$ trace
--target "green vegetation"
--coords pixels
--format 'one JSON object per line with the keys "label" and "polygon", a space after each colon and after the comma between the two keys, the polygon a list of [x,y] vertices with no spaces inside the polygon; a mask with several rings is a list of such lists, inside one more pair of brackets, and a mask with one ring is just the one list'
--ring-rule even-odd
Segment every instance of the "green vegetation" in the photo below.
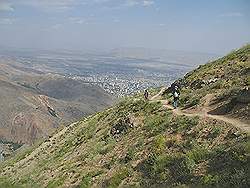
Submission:
{"label": "green vegetation", "polygon": [[[247,166],[249,165],[249,157],[243,142],[230,147],[223,148],[223,146],[217,146],[213,149],[207,148],[204,146],[192,149],[185,152],[180,152],[180,151],[172,153],[163,152],[153,152],[148,159],[144,162],[143,167],[144,178],[141,185],[149,185],[153,187],[161,185],[162,187],[169,186],[187,185],[189,186],[194,185],[199,187],[203,186],[220,187],[248,187],[249,183],[248,176],[249,170]],[[177,146],[174,147],[181,147],[182,143]],[[181,148],[185,150],[185,147]]]}
{"label": "green vegetation", "polygon": [[184,87],[181,92],[181,97],[180,101],[182,106],[183,107],[187,108],[199,105],[201,104],[201,98],[209,94],[213,93],[217,95],[224,96],[223,100],[230,100],[235,97],[237,97],[234,92],[237,91],[239,95],[245,87],[250,86],[249,82],[250,60],[250,45],[247,45],[242,48],[238,50],[233,51],[228,55],[215,61],[200,66],[196,69],[188,74],[180,81]]}
{"label": "green vegetation", "polygon": [[111,177],[108,181],[107,179],[106,186],[109,188],[115,188],[119,186],[123,180],[129,176],[130,174],[127,168],[123,168],[125,169],[121,169],[112,176],[114,177]]}
{"label": "green vegetation", "polygon": [[64,181],[64,178],[58,178],[60,179],[50,181],[47,186],[47,188],[55,188],[60,186],[63,185]]}
{"label": "green vegetation", "polygon": [[249,60],[250,50],[250,44],[249,44],[240,49],[234,51],[229,54],[228,55],[213,62],[202,65],[198,68],[186,75],[184,79],[189,82],[193,82],[191,81],[202,79],[200,78],[206,79],[217,78],[223,75],[224,76],[233,78],[234,83],[243,84],[245,80],[246,79],[242,80],[237,77],[234,77],[235,73],[239,72],[243,73],[247,73],[246,69],[247,70],[248,70],[250,65],[248,64]]}
{"label": "green vegetation", "polygon": [[14,185],[6,179],[4,178],[0,178],[0,188],[23,188],[23,187],[18,185]]}
{"label": "green vegetation", "polygon": [[[41,185],[45,187],[77,187],[81,188],[94,187],[219,187],[249,187],[249,155],[250,148],[249,135],[223,122],[207,118],[191,117],[176,114],[162,106],[161,102],[145,101],[139,93],[137,96],[128,97],[111,108],[84,119],[73,125],[69,126],[56,134],[34,149],[30,150],[3,163],[0,169],[0,186],[11,187],[25,187]],[[242,88],[245,82],[237,79],[232,79],[233,86],[229,91],[223,80],[209,85],[205,85],[195,91],[191,86],[193,81],[202,76],[211,78],[217,68],[230,59],[232,61],[233,54],[241,54],[241,50],[233,53],[225,60],[221,59],[211,64],[202,66],[197,70],[185,77],[187,86],[182,92],[181,102],[183,107],[193,107],[202,105],[205,94],[216,91],[217,100],[223,100],[239,94],[237,87]],[[240,62],[233,65],[236,69],[249,59],[244,56],[236,56]]]}
{"label": "green vegetation", "polygon": [[[218,123],[205,124],[201,119],[182,116],[173,116],[171,112],[165,109],[158,103],[130,98],[118,104],[114,107],[80,122],[74,127],[70,128],[63,134],[46,142],[52,145],[44,150],[31,161],[35,168],[29,169],[33,167],[22,163],[19,167],[14,164],[17,175],[13,175],[13,182],[20,186],[35,185],[38,183],[45,181],[45,176],[50,178],[45,187],[59,187],[65,183],[74,185],[81,188],[90,187],[94,185],[110,187],[126,186],[153,187],[161,186],[165,187],[172,186],[226,186],[231,187],[238,186],[242,187],[247,186],[249,182],[247,177],[248,171],[247,167],[249,158],[247,154],[247,145],[249,138],[244,134],[240,133],[235,136],[236,129],[229,126],[222,126]],[[125,117],[129,117],[134,125],[115,137],[110,133],[111,127],[116,124],[119,119],[123,119]],[[49,172],[56,169],[60,169],[51,178]],[[11,174],[11,171],[5,170],[10,166],[5,166],[4,170],[7,174]],[[19,169],[26,169],[27,173],[22,172],[18,173]],[[13,186],[1,180],[0,182],[4,185]],[[25,160],[22,156],[14,161]],[[47,150],[48,154],[42,153]],[[24,156],[32,154],[30,152]],[[46,147],[42,145],[39,147]],[[66,171],[68,175],[64,174]]]}

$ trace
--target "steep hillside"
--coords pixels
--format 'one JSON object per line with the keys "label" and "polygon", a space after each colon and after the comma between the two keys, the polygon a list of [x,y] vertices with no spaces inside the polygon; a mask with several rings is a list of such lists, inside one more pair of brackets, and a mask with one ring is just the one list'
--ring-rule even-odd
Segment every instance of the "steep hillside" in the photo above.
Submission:
{"label": "steep hillside", "polygon": [[[183,110],[171,110],[167,104],[163,103],[167,101],[164,96],[157,95],[149,101],[144,101],[141,94],[125,99],[111,108],[81,120],[63,129],[36,146],[20,153],[1,164],[0,173],[0,187],[110,187],[229,187],[250,187],[249,176],[249,135],[234,125],[210,116],[203,116],[197,113],[198,108],[206,105],[209,109],[211,105],[202,103],[203,99],[207,103],[211,101],[207,94],[213,95],[214,91],[224,93],[228,87],[223,87],[207,90],[202,87],[194,89],[191,83],[197,79],[195,75],[201,74],[202,67],[185,76],[182,81],[185,85],[182,90],[183,95],[189,99],[182,98]],[[204,66],[207,70],[202,71],[205,75],[217,63],[212,63]],[[194,96],[199,95],[199,100],[191,104],[192,99],[188,92],[192,92]],[[238,86],[243,89],[245,82],[240,81],[231,85]],[[233,96],[233,91],[229,92],[228,96]],[[230,78],[235,79],[239,72]],[[243,115],[241,119],[248,120]],[[152,93],[158,93],[155,89]],[[246,59],[242,64],[249,61]],[[242,49],[249,49],[249,46]],[[241,67],[240,72],[245,68]]]}
{"label": "steep hillside", "polygon": [[249,124],[250,122],[250,87],[250,45],[247,45],[242,48],[238,50],[232,52],[228,55],[215,61],[201,66],[193,71],[189,73],[182,79],[175,82],[182,87],[181,105],[185,108],[191,110],[198,111],[205,106],[210,114],[224,115],[235,118],[239,119]]}
{"label": "steep hillside", "polygon": [[47,74],[31,69],[24,68],[15,62],[7,62],[1,61],[0,64],[0,117],[0,142],[8,142],[26,144],[33,143],[35,140],[46,137],[59,127],[64,125],[65,126],[86,116],[98,111],[102,110],[113,103],[113,98],[107,94],[100,88],[80,81],[76,81],[59,75],[51,74]]}
{"label": "steep hillside", "polygon": [[1,172],[1,177],[2,186],[14,184],[26,187],[119,187],[127,186],[142,187],[161,187],[183,185],[194,185],[246,187],[249,183],[247,178],[249,159],[247,149],[249,138],[238,129],[221,121],[173,115],[171,111],[162,107],[161,103],[155,102],[146,102],[142,100],[131,98],[108,110],[71,125],[54,135],[36,148],[21,154],[3,164]]}

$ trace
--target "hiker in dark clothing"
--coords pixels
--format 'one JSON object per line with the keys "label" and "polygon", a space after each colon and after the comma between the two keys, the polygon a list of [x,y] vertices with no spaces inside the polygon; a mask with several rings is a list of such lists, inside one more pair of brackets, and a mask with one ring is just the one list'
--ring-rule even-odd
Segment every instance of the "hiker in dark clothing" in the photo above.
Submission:
{"label": "hiker in dark clothing", "polygon": [[178,107],[178,103],[180,94],[179,88],[176,84],[172,89],[173,99],[174,97],[173,105],[175,109]]}
{"label": "hiker in dark clothing", "polygon": [[149,94],[147,88],[144,93],[144,99],[147,100],[148,100]]}

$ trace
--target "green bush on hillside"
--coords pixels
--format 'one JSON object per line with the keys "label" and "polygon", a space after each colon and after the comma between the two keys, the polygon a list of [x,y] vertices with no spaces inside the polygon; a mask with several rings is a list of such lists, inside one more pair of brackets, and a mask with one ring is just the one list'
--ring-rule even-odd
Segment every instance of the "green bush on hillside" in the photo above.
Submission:
{"label": "green bush on hillside", "polygon": [[168,114],[159,114],[155,115],[146,117],[144,121],[145,123],[145,130],[152,136],[158,135],[166,130],[166,128],[170,126],[170,118]]}
{"label": "green bush on hillside", "polygon": [[120,185],[123,180],[129,176],[131,172],[126,168],[125,168],[118,170],[108,181],[107,179],[106,186],[106,187],[111,188],[116,188]]}

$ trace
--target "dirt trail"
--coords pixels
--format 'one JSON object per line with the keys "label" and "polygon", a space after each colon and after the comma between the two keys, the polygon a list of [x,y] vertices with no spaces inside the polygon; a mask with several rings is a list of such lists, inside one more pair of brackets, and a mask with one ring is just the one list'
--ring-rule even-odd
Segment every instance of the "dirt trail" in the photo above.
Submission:
{"label": "dirt trail", "polygon": [[204,106],[197,112],[198,111],[190,111],[186,110],[174,109],[173,106],[169,105],[169,101],[167,100],[160,100],[158,99],[164,91],[164,87],[161,91],[150,99],[152,101],[158,101],[162,103],[164,107],[169,109],[173,110],[173,113],[177,115],[184,115],[189,117],[193,117],[198,116],[202,118],[209,118],[225,122],[230,124],[234,126],[239,128],[245,132],[250,133],[250,125],[240,121],[240,120],[235,119],[231,118],[221,115],[213,115],[208,113],[210,110],[208,106],[213,97],[212,93],[208,95],[204,98],[205,100]]}
{"label": "dirt trail", "polygon": [[153,96],[152,96],[150,100],[156,100],[161,97],[164,92],[164,91],[167,89],[163,87],[158,94],[157,94]]}

